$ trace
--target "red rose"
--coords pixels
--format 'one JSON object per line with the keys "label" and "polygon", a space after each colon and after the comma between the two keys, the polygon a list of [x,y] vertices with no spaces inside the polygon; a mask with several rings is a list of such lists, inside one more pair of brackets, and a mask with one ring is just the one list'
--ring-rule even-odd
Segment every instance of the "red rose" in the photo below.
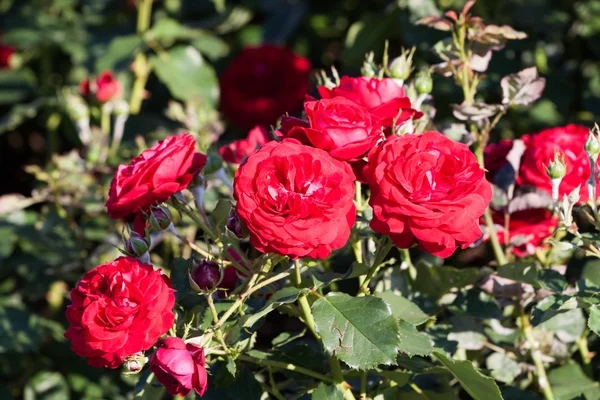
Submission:
{"label": "red rose", "polygon": [[323,86],[318,88],[319,93],[323,99],[327,99],[337,97],[343,97],[366,108],[380,120],[384,127],[400,126],[405,122],[411,119],[418,119],[424,114],[411,108],[410,100],[406,96],[403,88],[392,79],[386,78],[382,79],[361,77],[352,78],[352,77],[345,76],[341,78],[339,86],[329,89]]}
{"label": "red rose", "polygon": [[481,237],[479,218],[484,212],[491,198],[491,186],[485,179],[484,172],[467,146],[453,141],[438,132],[428,132],[418,135],[407,135],[394,137],[374,148],[370,154],[368,163],[364,170],[371,192],[370,204],[373,209],[373,218],[370,225],[374,231],[390,236],[396,246],[407,249],[416,242],[423,250],[439,257],[449,257],[458,247],[465,248]]}
{"label": "red rose", "polygon": [[111,71],[105,71],[100,73],[93,85],[91,85],[89,79],[82,81],[79,86],[80,93],[87,98],[94,92],[99,102],[106,102],[120,95],[122,91],[121,84],[113,75]]}
{"label": "red rose", "polygon": [[161,341],[156,351],[150,359],[150,369],[155,375],[158,381],[164,386],[170,395],[174,395],[187,396],[193,389],[200,397],[204,394],[207,388],[207,372],[205,368],[204,349],[191,343],[186,344],[182,339],[175,337],[169,337]]}
{"label": "red rose", "polygon": [[76,354],[88,358],[88,364],[95,367],[118,368],[126,357],[151,348],[159,338],[172,327],[174,320],[173,308],[175,299],[169,279],[150,265],[143,264],[133,257],[120,257],[110,263],[99,266],[86,273],[77,287],[71,290],[72,304],[67,307],[66,316],[71,324],[64,336],[72,342],[71,348]]}
{"label": "red rose", "polygon": [[[542,242],[551,236],[554,230],[558,225],[558,218],[552,215],[552,212],[546,209],[539,208],[518,211],[510,214],[509,223],[509,241],[513,248],[514,253],[519,257],[523,257],[534,254],[536,249],[541,246]],[[493,212],[493,219],[496,226],[496,232],[500,243],[505,245],[505,234],[504,230],[505,222],[504,213],[500,212]]]}
{"label": "red rose", "polygon": [[586,188],[586,182],[590,175],[590,165],[584,147],[589,134],[588,128],[580,125],[571,124],[564,127],[559,127],[545,130],[530,136],[526,142],[527,146],[521,164],[517,183],[536,187],[551,194],[551,183],[545,169],[549,162],[554,159],[555,152],[558,151],[564,155],[567,170],[559,188],[559,194],[560,198],[574,190],[577,186],[581,186],[580,195],[580,203],[586,203],[589,197]]}
{"label": "red rose", "polygon": [[309,78],[311,67],[309,60],[299,56],[287,49],[270,45],[264,45],[260,47],[246,48],[232,61],[220,78],[221,100],[221,107],[225,116],[241,128],[249,129],[257,125],[264,126],[273,125],[284,113],[294,113],[299,109],[303,102],[305,94],[309,91]]}
{"label": "red rose", "polygon": [[280,139],[286,138],[290,138],[295,139],[308,146],[312,146],[312,144],[308,138],[306,131],[307,128],[310,128],[310,124],[306,121],[295,117],[285,116],[281,119],[279,129],[275,130],[274,134]]}
{"label": "red rose", "polygon": [[339,97],[332,99],[326,99],[318,101],[308,101],[303,105],[310,125],[310,129],[305,129],[306,135],[313,146],[328,151],[331,156],[342,161],[356,161],[364,157],[369,150],[382,138],[382,131],[380,121],[370,114],[367,109],[344,98]]}
{"label": "red rose", "polygon": [[240,164],[243,160],[249,154],[264,144],[271,140],[269,133],[265,128],[257,126],[248,133],[247,138],[238,140],[224,146],[219,149],[219,154],[225,162],[235,164]]}
{"label": "red rose", "polygon": [[195,142],[193,137],[187,133],[177,136],[170,136],[144,151],[128,165],[120,164],[111,184],[108,201],[106,205],[109,216],[114,219],[123,218],[139,212],[146,212],[152,206],[167,200],[175,193],[185,189],[206,164],[206,156],[195,152]]}
{"label": "red rose", "polygon": [[502,167],[508,163],[507,156],[513,146],[513,140],[501,140],[500,142],[487,145],[484,155],[484,164],[486,171],[487,169],[486,176],[490,183],[494,181],[493,177]]}
{"label": "red rose", "polygon": [[0,68],[4,69],[6,68],[10,68],[10,60],[12,56],[16,51],[17,50],[13,47],[8,45],[0,45]]}
{"label": "red rose", "polygon": [[239,217],[249,232],[251,244],[261,252],[271,252],[289,256],[294,259],[302,257],[325,258],[335,249],[342,248],[346,243],[355,220],[354,191],[354,175],[349,165],[333,158],[326,151],[302,145],[299,141],[292,139],[285,139],[281,142],[270,142],[249,156],[236,172],[234,183],[234,197],[237,201],[236,210]]}

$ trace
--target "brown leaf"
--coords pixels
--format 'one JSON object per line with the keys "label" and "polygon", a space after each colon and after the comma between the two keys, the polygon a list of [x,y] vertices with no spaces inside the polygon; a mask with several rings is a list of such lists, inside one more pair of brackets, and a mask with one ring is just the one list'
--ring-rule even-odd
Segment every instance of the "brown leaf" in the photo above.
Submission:
{"label": "brown leaf", "polygon": [[527,105],[536,101],[541,95],[545,87],[545,78],[538,76],[538,72],[536,67],[531,67],[518,72],[519,73],[509,75],[502,78],[501,83],[503,94],[503,104],[512,104]]}

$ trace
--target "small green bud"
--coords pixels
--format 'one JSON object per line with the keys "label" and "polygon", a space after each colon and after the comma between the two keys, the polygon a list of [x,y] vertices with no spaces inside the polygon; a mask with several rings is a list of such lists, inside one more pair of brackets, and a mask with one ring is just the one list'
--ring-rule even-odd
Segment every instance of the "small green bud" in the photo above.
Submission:
{"label": "small green bud", "polygon": [[597,136],[594,132],[594,130],[590,130],[589,135],[585,143],[584,147],[587,154],[590,159],[594,160],[594,163],[598,158],[599,153],[600,155],[600,143]]}
{"label": "small green bud", "polygon": [[566,167],[564,157],[558,152],[556,152],[553,160],[546,166],[546,170],[547,174],[550,179],[562,179],[566,174]]}
{"label": "small green bud", "polygon": [[132,355],[126,357],[125,361],[124,361],[123,365],[125,369],[125,374],[129,375],[132,374],[136,374],[140,372],[143,368],[146,360],[145,356],[143,352],[139,352]]}
{"label": "small green bud", "polygon": [[431,93],[433,86],[431,75],[430,71],[422,71],[417,74],[415,81],[415,86],[417,90],[420,94],[427,94]]}
{"label": "small green bud", "polygon": [[171,224],[171,215],[169,210],[165,207],[157,207],[150,210],[149,221],[151,227],[153,231],[161,231],[167,229]]}
{"label": "small green bud", "polygon": [[389,66],[389,70],[388,75],[392,78],[403,80],[408,79],[414,69],[413,66],[413,57],[416,47],[411,48],[413,49],[407,50],[403,49],[401,55],[393,60],[392,61]]}
{"label": "small green bud", "polygon": [[135,257],[140,257],[147,253],[149,248],[149,245],[146,239],[134,232],[133,231],[126,243],[126,249],[128,254]]}
{"label": "small green bud", "polygon": [[362,76],[367,77],[376,77],[378,74],[378,68],[374,61],[374,54],[375,53],[371,52],[366,54],[365,60],[361,69],[361,72]]}

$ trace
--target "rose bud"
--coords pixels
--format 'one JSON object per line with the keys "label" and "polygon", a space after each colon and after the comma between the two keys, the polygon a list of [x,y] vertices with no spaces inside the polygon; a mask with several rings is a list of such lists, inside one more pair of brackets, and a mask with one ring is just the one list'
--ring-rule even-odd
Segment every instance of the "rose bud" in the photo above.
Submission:
{"label": "rose bud", "polygon": [[138,352],[126,358],[124,364],[123,364],[126,370],[126,374],[134,374],[138,373],[142,370],[145,363],[145,356],[143,352]]}
{"label": "rose bud", "polygon": [[433,84],[430,72],[428,71],[423,71],[418,73],[415,82],[415,86],[417,90],[420,94],[427,94],[431,93]]}
{"label": "rose bud", "polygon": [[161,231],[167,229],[171,224],[171,215],[169,210],[165,207],[157,207],[150,210],[149,221],[151,228],[155,231]]}
{"label": "rose bud", "polygon": [[186,344],[182,339],[175,337],[168,337],[161,342],[158,348],[150,359],[150,369],[155,375],[158,381],[164,386],[170,395],[174,395],[187,396],[193,389],[200,397],[204,394],[207,388],[207,373],[205,367],[204,349],[191,343]]}
{"label": "rose bud", "polygon": [[226,225],[227,231],[237,238],[242,239],[247,238],[248,234],[238,217],[237,214],[232,214],[228,219]]}
{"label": "rose bud", "polygon": [[202,260],[193,270],[189,275],[190,284],[193,289],[197,291],[204,291],[216,289],[222,279],[222,274],[220,266],[215,261]]}
{"label": "rose bud", "polygon": [[126,243],[126,248],[127,254],[136,257],[140,257],[147,253],[149,248],[149,245],[145,238],[136,233],[137,232],[132,231],[130,236]]}
{"label": "rose bud", "polygon": [[407,50],[403,50],[402,54],[398,57],[393,60],[389,66],[389,71],[388,75],[393,78],[402,80],[406,80],[410,75],[414,69],[413,66],[413,57],[416,47],[411,48],[413,49]]}

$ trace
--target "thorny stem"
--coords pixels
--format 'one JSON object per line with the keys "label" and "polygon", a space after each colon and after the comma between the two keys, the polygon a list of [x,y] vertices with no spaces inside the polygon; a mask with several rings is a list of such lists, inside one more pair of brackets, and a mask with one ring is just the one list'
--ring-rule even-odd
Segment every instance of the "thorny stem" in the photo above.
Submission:
{"label": "thorny stem", "polygon": [[538,385],[542,391],[546,400],[554,400],[554,396],[551,388],[549,382],[543,362],[541,358],[541,354],[538,344],[533,336],[533,329],[529,321],[529,318],[527,314],[523,313],[520,317],[522,330],[529,345],[532,358],[535,366]]}
{"label": "thorny stem", "polygon": [[[212,297],[212,293],[207,293],[205,296],[214,321],[216,324],[218,321],[218,313],[215,307],[214,302]],[[215,330],[218,342],[220,343],[224,350],[228,351],[228,347],[225,342],[224,340],[223,333],[220,328],[216,328]]]}
{"label": "thorny stem", "polygon": [[[140,110],[145,88],[149,74],[150,67],[146,56],[143,52],[139,52],[136,56],[134,63],[136,79],[133,86],[129,105],[131,114],[138,114]],[[149,28],[150,24],[152,7],[152,0],[140,0],[138,11],[137,26],[137,33],[142,36]]]}
{"label": "thorny stem", "polygon": [[256,364],[260,366],[270,367],[287,370],[300,373],[314,378],[324,382],[331,383],[334,381],[331,378],[327,376],[313,371],[303,367],[298,366],[294,364],[278,361],[266,359],[261,359],[246,355],[239,355],[238,358],[239,360],[249,362]]}

